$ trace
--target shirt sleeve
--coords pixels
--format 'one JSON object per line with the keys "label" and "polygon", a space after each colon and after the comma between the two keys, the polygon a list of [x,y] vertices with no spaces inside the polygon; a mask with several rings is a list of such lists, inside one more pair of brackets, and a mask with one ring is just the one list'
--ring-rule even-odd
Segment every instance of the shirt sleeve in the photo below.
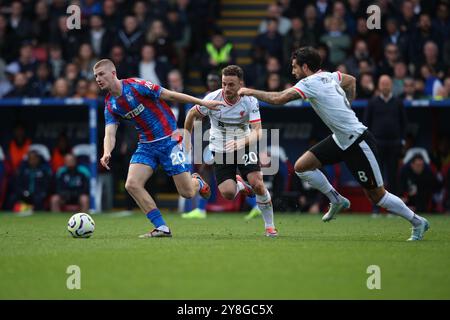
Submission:
{"label": "shirt sleeve", "polygon": [[293,87],[292,88],[298,92],[302,98],[303,99],[307,99],[312,98],[314,97],[314,93],[312,89],[312,86],[309,80],[311,80],[306,78],[301,80]]}
{"label": "shirt sleeve", "polygon": [[105,119],[105,126],[107,126],[113,124],[119,124],[119,117],[113,112],[111,107],[110,102],[106,102],[105,105],[104,115]]}
{"label": "shirt sleeve", "polygon": [[252,97],[251,100],[250,108],[249,113],[249,122],[252,123],[260,122],[261,120],[260,112],[259,109],[259,105],[258,100]]}
{"label": "shirt sleeve", "polygon": [[149,81],[142,80],[141,84],[145,95],[150,97],[154,99],[159,99],[162,91],[163,89],[162,87]]}
{"label": "shirt sleeve", "polygon": [[339,84],[341,83],[342,79],[342,75],[340,71],[336,71],[336,72],[331,73],[332,76],[335,81]]}
{"label": "shirt sleeve", "polygon": [[[199,105],[196,104],[194,107],[202,116],[208,116],[209,112],[209,109],[207,107]],[[207,94],[203,99],[204,100],[212,100],[213,96],[211,94]]]}

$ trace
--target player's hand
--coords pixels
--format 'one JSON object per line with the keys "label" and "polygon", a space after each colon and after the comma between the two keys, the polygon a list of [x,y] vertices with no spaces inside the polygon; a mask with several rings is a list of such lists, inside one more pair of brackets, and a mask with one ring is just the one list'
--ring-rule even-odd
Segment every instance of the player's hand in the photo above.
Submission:
{"label": "player's hand", "polygon": [[247,88],[243,87],[238,90],[238,95],[243,96],[248,96],[252,95],[252,89]]}
{"label": "player's hand", "polygon": [[213,100],[201,100],[201,105],[202,105],[206,107],[211,110],[219,110],[219,106],[224,104],[222,103],[224,102]]}
{"label": "player's hand", "polygon": [[228,153],[229,152],[241,149],[245,147],[245,141],[241,139],[242,140],[236,140],[227,141],[225,144],[225,149]]}
{"label": "player's hand", "polygon": [[107,169],[108,170],[110,170],[109,163],[109,162],[111,158],[111,154],[104,154],[100,160],[101,165]]}

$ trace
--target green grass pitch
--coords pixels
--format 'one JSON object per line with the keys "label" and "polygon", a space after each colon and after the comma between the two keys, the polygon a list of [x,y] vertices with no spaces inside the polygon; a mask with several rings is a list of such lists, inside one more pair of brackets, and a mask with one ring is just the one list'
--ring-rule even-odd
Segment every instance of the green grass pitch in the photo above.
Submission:
{"label": "green grass pitch", "polygon": [[[206,220],[183,220],[177,213],[164,215],[174,234],[174,238],[138,239],[138,235],[150,229],[150,224],[142,214],[119,218],[108,214],[94,215],[97,230],[91,239],[72,239],[66,229],[69,214],[37,213],[29,217],[17,217],[10,213],[1,213],[0,218],[0,299],[450,299],[450,216],[427,215],[431,226],[423,242],[405,242],[410,234],[410,225],[399,217],[380,217],[375,219],[367,215],[343,214],[330,223],[323,223],[318,215],[294,214],[276,214],[276,221],[281,236],[275,239],[263,237],[263,219],[244,222],[242,214],[210,214]],[[81,290],[69,290],[66,286],[69,265],[78,265],[81,271]],[[367,284],[369,265],[379,265],[381,273],[381,289],[368,290]]]}

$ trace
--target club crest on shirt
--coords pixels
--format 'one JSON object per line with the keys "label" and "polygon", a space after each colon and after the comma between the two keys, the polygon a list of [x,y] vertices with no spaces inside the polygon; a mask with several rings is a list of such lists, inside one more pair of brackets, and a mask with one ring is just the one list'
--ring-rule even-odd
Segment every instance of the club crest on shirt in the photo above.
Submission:
{"label": "club crest on shirt", "polygon": [[243,116],[244,118],[245,112],[245,111],[241,111],[240,114],[241,119]]}

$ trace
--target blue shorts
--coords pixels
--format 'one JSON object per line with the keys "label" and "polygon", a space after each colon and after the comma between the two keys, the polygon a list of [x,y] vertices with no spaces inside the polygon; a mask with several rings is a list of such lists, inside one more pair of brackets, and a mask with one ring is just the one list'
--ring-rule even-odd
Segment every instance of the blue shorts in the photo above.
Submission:
{"label": "blue shorts", "polygon": [[171,139],[171,137],[166,137],[168,138],[149,143],[139,143],[137,148],[131,159],[130,164],[137,163],[148,165],[155,171],[160,163],[161,164],[167,175],[171,176],[190,171],[190,165],[186,159],[185,153],[182,148],[182,144],[176,141]]}

